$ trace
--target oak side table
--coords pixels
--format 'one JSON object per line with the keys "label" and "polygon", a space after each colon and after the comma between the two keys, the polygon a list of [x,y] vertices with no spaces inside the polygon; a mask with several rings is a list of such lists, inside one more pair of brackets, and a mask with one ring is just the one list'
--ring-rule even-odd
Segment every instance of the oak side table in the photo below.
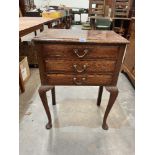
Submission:
{"label": "oak side table", "polygon": [[37,36],[33,39],[33,42],[37,52],[38,57],[39,69],[40,73],[41,85],[39,89],[39,94],[46,112],[48,118],[48,122],[45,128],[50,129],[52,126],[52,121],[50,111],[48,105],[46,94],[48,90],[52,90],[52,95],[53,105],[56,105],[55,98],[55,87],[53,87],[57,85],[78,86],[99,86],[99,90],[97,102],[97,105],[100,106],[103,89],[103,86],[105,86],[106,90],[110,92],[110,96],[108,104],[104,115],[102,127],[103,129],[107,130],[108,126],[106,122],[108,115],[116,99],[118,94],[118,90],[117,85],[118,77],[122,62],[122,60],[126,46],[129,42],[124,38],[112,31],[88,30],[77,30],[51,29],[53,30],[44,31],[41,35]]}

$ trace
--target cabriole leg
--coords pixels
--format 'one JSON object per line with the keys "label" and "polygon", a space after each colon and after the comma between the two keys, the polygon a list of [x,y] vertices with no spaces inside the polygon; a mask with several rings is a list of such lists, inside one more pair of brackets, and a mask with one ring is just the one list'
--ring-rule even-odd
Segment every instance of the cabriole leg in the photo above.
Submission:
{"label": "cabriole leg", "polygon": [[107,120],[108,115],[116,99],[118,95],[118,89],[115,85],[114,87],[106,87],[106,89],[109,93],[110,91],[110,96],[108,104],[104,115],[102,128],[105,130],[108,130],[108,126],[106,122]]}
{"label": "cabriole leg", "polygon": [[39,91],[38,89],[39,95],[40,97],[43,105],[48,119],[48,123],[46,125],[46,129],[48,129],[52,128],[52,121],[50,112],[47,99],[46,93],[47,91],[52,89],[54,87],[52,86],[40,86]]}

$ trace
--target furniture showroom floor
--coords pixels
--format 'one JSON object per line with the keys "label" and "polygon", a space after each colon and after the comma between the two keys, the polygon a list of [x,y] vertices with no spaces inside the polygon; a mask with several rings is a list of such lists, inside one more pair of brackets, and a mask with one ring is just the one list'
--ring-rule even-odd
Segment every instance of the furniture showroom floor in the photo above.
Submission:
{"label": "furniture showroom floor", "polygon": [[25,93],[21,94],[19,98],[20,104],[19,103],[20,131],[20,154],[23,155],[134,155],[134,139],[135,135],[134,130],[134,90],[133,88],[125,76],[121,72],[118,81],[119,94],[117,99],[112,109],[108,119],[109,129],[108,131],[103,130],[101,126],[102,124],[103,116],[108,100],[109,94],[104,88],[102,99],[101,107],[97,107],[96,103],[98,91],[98,87],[88,86],[90,87],[58,86],[56,88],[56,97],[57,105],[52,107],[51,93],[50,91],[47,93],[48,101],[52,115],[53,123],[53,128],[49,130],[45,130],[45,125],[47,121],[46,115],[38,93],[38,89],[40,85],[39,73],[39,69],[31,69],[31,76],[26,85],[26,89]]}

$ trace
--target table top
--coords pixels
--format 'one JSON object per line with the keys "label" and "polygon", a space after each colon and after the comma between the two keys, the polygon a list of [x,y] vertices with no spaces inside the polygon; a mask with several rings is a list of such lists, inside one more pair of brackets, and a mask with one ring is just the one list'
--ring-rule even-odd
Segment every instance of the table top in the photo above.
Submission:
{"label": "table top", "polygon": [[49,42],[75,42],[92,43],[110,43],[125,44],[129,43],[129,41],[113,31],[109,31],[93,30],[82,30],[64,29],[50,29],[46,31],[45,31],[34,38],[33,41],[40,42],[40,41]]}
{"label": "table top", "polygon": [[42,26],[43,26],[43,24],[50,22],[54,20],[55,20],[55,19],[39,17],[20,17],[19,20],[19,36],[21,37],[30,33],[38,29]]}

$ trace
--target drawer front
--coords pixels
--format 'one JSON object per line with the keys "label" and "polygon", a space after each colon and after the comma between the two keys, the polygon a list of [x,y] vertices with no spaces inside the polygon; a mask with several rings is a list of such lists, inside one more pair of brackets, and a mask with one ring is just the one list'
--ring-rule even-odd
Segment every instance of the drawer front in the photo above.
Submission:
{"label": "drawer front", "polygon": [[42,47],[41,53],[43,57],[60,58],[70,58],[74,59],[78,58],[80,59],[85,58],[83,59],[100,58],[106,58],[117,59],[117,58],[119,51],[119,46],[115,46],[95,45],[71,45],[53,44],[43,44]]}
{"label": "drawer front", "polygon": [[85,61],[85,60],[78,61],[78,60],[73,61],[67,60],[53,60],[47,59],[49,60],[45,60],[45,70],[47,73],[54,72],[62,73],[66,72],[75,73],[100,73],[109,72],[113,72],[115,68],[116,61],[112,60],[89,60]]}
{"label": "drawer front", "polygon": [[66,75],[62,74],[47,74],[46,77],[46,81],[47,83],[45,84],[52,85],[93,85],[91,86],[100,85],[110,85],[112,82],[112,75],[105,74],[103,75],[81,75],[65,74]]}

